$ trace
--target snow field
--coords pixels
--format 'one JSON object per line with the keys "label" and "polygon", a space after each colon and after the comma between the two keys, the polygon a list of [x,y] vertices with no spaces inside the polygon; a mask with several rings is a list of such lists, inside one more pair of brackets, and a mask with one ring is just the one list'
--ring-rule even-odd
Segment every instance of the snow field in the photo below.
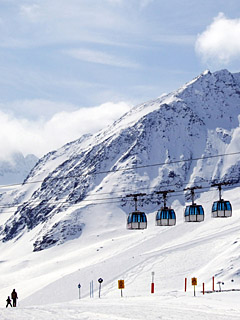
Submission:
{"label": "snow field", "polygon": [[77,319],[86,320],[94,320],[98,319],[105,320],[134,320],[149,319],[153,320],[161,319],[165,320],[178,319],[195,320],[210,319],[222,320],[226,319],[235,320],[240,319],[240,312],[239,303],[240,293],[238,292],[208,294],[208,295],[194,297],[189,294],[187,295],[177,292],[173,292],[165,295],[154,295],[145,297],[117,298],[99,298],[77,300],[66,303],[46,305],[45,306],[19,307],[15,309],[0,309],[0,315],[2,320],[47,320],[73,320]]}
{"label": "snow field", "polygon": [[[205,290],[212,290],[212,276],[215,276],[215,290],[218,289],[217,281],[225,282],[221,289],[240,289],[240,279],[239,275],[240,265],[239,252],[240,238],[239,234],[240,220],[239,210],[233,210],[233,217],[225,219],[212,219],[209,210],[205,208],[205,221],[201,223],[184,223],[182,217],[183,208],[179,206],[177,212],[177,225],[173,227],[158,227],[154,226],[155,212],[148,215],[148,229],[141,231],[130,231],[125,229],[126,217],[124,213],[115,208],[116,220],[111,214],[111,209],[99,206],[97,211],[95,207],[89,207],[87,212],[84,216],[86,228],[80,238],[67,242],[63,245],[39,252],[30,252],[29,247],[33,231],[26,234],[13,247],[12,243],[2,244],[2,259],[0,280],[1,284],[0,295],[2,299],[1,319],[60,319],[136,319],[214,319],[240,319],[238,303],[240,292],[225,292],[202,295],[202,283],[205,282]],[[5,300],[14,287],[19,292],[19,306],[16,310],[5,309]],[[121,279],[125,280],[125,287],[122,299],[116,282]],[[150,294],[151,274],[155,271],[155,295]],[[98,299],[98,277],[104,278],[101,293],[101,299]],[[89,287],[92,280],[94,281],[94,299],[89,299]],[[192,277],[197,277],[196,297],[193,297]],[[200,196],[199,203],[209,202],[209,194]],[[233,200],[233,208],[237,208],[237,188]],[[81,294],[82,300],[78,301],[78,283],[81,283]],[[184,292],[184,278],[188,278],[187,293]],[[102,209],[106,212],[102,221],[101,219]],[[29,245],[25,246],[27,237],[29,238]],[[226,193],[226,198],[230,197],[230,192]],[[90,216],[95,213],[95,220]]]}

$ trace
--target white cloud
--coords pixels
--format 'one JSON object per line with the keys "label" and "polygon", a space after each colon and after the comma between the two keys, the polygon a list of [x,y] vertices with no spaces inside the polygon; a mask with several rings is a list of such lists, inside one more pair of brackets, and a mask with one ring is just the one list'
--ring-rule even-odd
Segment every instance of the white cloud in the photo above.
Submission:
{"label": "white cloud", "polygon": [[127,32],[129,33],[131,29],[135,29],[135,25],[120,12],[125,0],[106,0],[101,2],[98,0],[87,1],[69,0],[36,0],[32,4],[30,0],[23,4],[19,4],[17,0],[14,1],[15,10],[5,9],[5,14],[7,18],[3,21],[6,26],[5,32],[1,32],[0,37],[1,41],[0,45],[7,46],[25,47],[40,46],[52,44],[64,44],[79,41],[83,41],[93,43],[110,43],[114,44],[114,39],[112,35],[115,33]]}
{"label": "white cloud", "polygon": [[198,36],[195,46],[196,51],[202,58],[204,62],[211,62],[223,64],[227,64],[236,58],[240,58],[240,19],[227,19],[223,13],[219,13],[217,17],[214,20],[212,24],[208,26],[204,32]]}
{"label": "white cloud", "polygon": [[116,56],[111,55],[100,51],[84,49],[70,49],[63,52],[77,59],[84,61],[101,64],[113,66],[118,67],[135,68],[139,68],[138,64],[135,63]]}
{"label": "white cloud", "polygon": [[5,112],[0,111],[0,125],[1,129],[0,136],[0,159],[8,159],[12,153],[17,151],[21,152],[25,155],[32,153],[39,157],[50,151],[58,148],[66,143],[74,140],[86,133],[94,133],[110,124],[126,112],[130,110],[130,106],[126,102],[113,103],[109,102],[96,107],[86,108],[82,108],[78,110],[70,112],[65,112],[67,111],[57,113],[49,120],[44,121],[42,120],[34,121],[17,118]]}

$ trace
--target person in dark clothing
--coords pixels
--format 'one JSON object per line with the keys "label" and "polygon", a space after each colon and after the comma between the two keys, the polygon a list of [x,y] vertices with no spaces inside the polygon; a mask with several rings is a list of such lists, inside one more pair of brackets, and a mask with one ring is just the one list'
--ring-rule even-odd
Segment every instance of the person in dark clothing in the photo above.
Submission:
{"label": "person in dark clothing", "polygon": [[11,295],[11,297],[13,301],[13,307],[16,307],[16,302],[18,298],[17,293],[14,288]]}
{"label": "person in dark clothing", "polygon": [[6,309],[7,308],[9,304],[12,308],[12,306],[10,297],[9,295],[6,301],[7,301]]}

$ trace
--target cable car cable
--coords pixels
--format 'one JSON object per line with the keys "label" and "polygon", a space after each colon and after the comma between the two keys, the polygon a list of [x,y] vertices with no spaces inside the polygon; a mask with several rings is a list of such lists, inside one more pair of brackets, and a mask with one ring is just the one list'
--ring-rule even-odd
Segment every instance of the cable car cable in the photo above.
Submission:
{"label": "cable car cable", "polygon": [[[28,184],[42,183],[46,180],[50,180],[50,181],[67,179],[74,178],[84,177],[95,174],[95,175],[102,174],[119,172],[132,170],[151,167],[162,166],[166,165],[165,161],[164,163],[149,164],[149,165],[136,166],[129,168],[123,168],[111,170],[95,172],[89,174],[83,175],[69,175],[61,177],[56,177],[50,178],[52,177],[47,177],[42,180],[30,181],[25,181],[22,183],[11,184],[5,185],[0,185],[0,188],[4,188],[18,186],[22,186]],[[209,156],[194,158],[180,160],[170,161],[166,164],[168,165],[185,162],[202,160],[220,157],[236,155],[240,154],[240,152],[233,152],[235,153],[230,153],[217,155],[213,155]]]}

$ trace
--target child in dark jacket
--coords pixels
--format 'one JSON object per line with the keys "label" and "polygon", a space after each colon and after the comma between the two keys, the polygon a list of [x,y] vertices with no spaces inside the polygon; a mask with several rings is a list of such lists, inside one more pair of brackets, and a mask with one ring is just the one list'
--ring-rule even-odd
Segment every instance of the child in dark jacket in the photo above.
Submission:
{"label": "child in dark jacket", "polygon": [[9,295],[6,301],[7,301],[6,309],[7,308],[9,304],[12,308],[12,306],[10,297]]}

